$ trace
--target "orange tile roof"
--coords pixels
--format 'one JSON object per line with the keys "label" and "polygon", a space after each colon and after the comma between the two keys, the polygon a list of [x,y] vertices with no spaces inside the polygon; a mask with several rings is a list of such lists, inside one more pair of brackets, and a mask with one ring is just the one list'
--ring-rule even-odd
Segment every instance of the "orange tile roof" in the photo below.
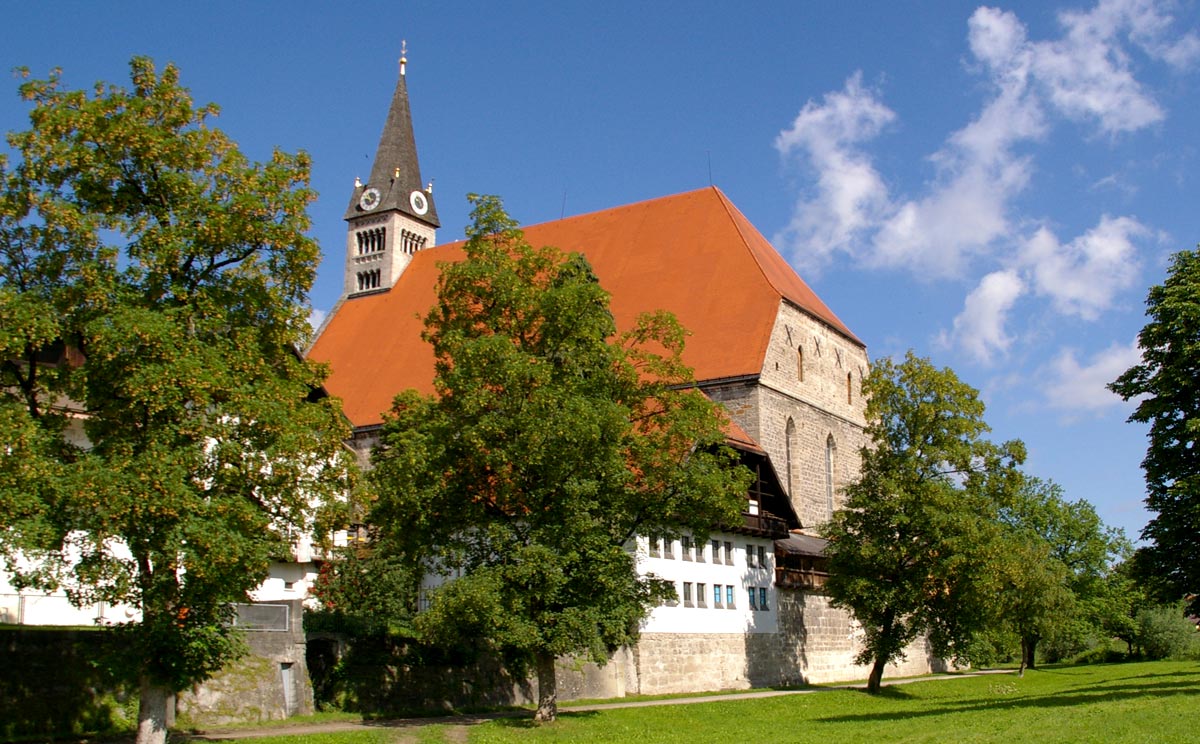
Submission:
{"label": "orange tile roof", "polygon": [[[523,228],[529,244],[548,245],[585,254],[612,300],[611,308],[619,328],[629,328],[639,313],[660,308],[671,310],[691,333],[683,357],[700,381],[759,374],[781,299],[791,303],[857,344],[862,344],[718,188],[707,188]],[[338,306],[307,356],[328,363],[332,371],[324,387],[343,401],[345,414],[356,427],[380,423],[396,392],[410,388],[432,393],[433,351],[420,337],[423,316],[434,305],[438,262],[463,260],[462,243],[451,243],[417,252],[391,291],[348,299]]]}

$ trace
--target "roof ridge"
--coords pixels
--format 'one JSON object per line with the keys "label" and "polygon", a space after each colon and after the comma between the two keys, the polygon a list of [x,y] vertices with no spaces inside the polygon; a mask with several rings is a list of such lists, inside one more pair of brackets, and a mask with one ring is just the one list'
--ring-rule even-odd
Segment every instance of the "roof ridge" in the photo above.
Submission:
{"label": "roof ridge", "polygon": [[752,247],[737,217],[740,216],[745,219],[744,215],[733,205],[731,200],[717,187],[714,185],[710,187],[716,194],[722,206],[732,223],[745,248],[750,255],[764,280],[781,299],[785,298],[784,292],[777,287],[765,270],[758,256]]}
{"label": "roof ridge", "polygon": [[[726,195],[714,186],[727,213],[764,279],[781,300],[788,301],[802,311],[860,346],[866,346],[833,311],[778,250],[731,201]],[[807,307],[799,298],[791,297],[787,290],[779,287],[771,272],[766,267],[746,234],[748,230],[753,230],[780,259],[821,307]]]}

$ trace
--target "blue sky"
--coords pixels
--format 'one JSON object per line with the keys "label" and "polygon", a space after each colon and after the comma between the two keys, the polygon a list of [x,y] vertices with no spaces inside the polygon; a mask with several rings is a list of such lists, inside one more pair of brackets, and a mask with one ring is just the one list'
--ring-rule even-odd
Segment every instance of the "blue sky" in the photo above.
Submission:
{"label": "blue sky", "polygon": [[[1200,154],[1200,12],[1195,1],[1103,0],[1098,3],[754,3],[678,2],[376,3],[20,3],[6,7],[2,67],[28,66],[38,76],[58,65],[72,87],[127,80],[127,61],[135,53],[177,63],[197,100],[221,105],[219,124],[256,160],[268,157],[272,147],[307,150],[313,157],[313,232],[327,255],[311,298],[317,312],[330,310],[340,290],[345,208],[356,176],[366,177],[395,79],[401,39],[408,40],[408,81],[424,178],[434,180],[443,241],[460,238],[467,215],[466,192],[499,193],[516,219],[534,223],[715,184],[735,202],[878,357],[915,349],[982,390],[996,438],[1022,437],[1029,447],[1028,470],[1095,504],[1104,520],[1135,537],[1147,519],[1141,470],[1146,430],[1124,422],[1131,409],[1102,387],[1135,360],[1147,287],[1162,281],[1169,255],[1200,241],[1196,199]],[[0,130],[24,128],[27,110],[10,75],[0,100]]]}

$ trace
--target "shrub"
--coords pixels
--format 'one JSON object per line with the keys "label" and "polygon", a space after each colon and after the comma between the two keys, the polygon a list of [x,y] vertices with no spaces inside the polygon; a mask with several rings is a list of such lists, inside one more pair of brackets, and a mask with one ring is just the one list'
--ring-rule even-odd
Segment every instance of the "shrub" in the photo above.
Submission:
{"label": "shrub", "polygon": [[1197,642],[1196,626],[1184,616],[1181,605],[1142,608],[1135,617],[1136,629],[1135,645],[1145,658],[1153,660],[1182,657],[1195,653]]}

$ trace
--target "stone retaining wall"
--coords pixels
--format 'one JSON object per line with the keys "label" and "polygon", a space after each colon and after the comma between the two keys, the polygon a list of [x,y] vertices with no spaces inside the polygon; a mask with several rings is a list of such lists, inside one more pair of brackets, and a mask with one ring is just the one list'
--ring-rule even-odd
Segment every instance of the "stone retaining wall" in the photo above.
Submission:
{"label": "stone retaining wall", "polygon": [[[684,634],[662,633],[643,634],[633,654],[637,681],[636,692],[640,694],[659,694],[833,682],[865,679],[870,667],[855,664],[853,658],[861,647],[861,631],[848,613],[830,606],[827,596],[812,592],[779,590],[780,632],[753,634]],[[926,642],[922,639],[911,645],[905,660],[887,667],[884,677],[920,675],[944,670],[944,665],[930,656]]]}

